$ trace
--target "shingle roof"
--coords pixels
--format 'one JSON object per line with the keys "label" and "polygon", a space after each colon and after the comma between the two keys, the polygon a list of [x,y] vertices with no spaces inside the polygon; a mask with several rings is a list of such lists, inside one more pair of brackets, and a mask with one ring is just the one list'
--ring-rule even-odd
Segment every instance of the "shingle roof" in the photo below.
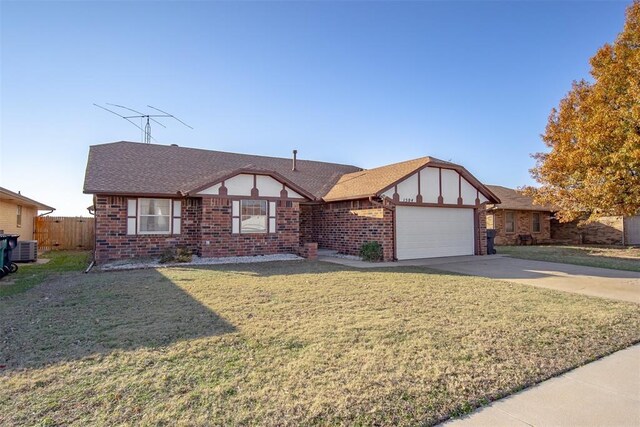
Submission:
{"label": "shingle roof", "polygon": [[367,197],[376,195],[379,191],[401,179],[421,167],[433,160],[429,156],[366,170],[350,173],[343,175],[331,190],[325,195],[324,199],[328,201],[333,200],[342,200],[350,198]]}
{"label": "shingle roof", "polygon": [[378,195],[397,182],[410,175],[423,167],[428,166],[451,168],[460,172],[471,184],[475,186],[490,200],[495,201],[495,195],[484,186],[463,167],[459,165],[429,156],[384,166],[372,169],[355,172],[343,175],[334,187],[325,195],[324,200],[331,201],[344,200],[374,196]]}
{"label": "shingle roof", "polygon": [[11,191],[0,186],[0,200],[8,200],[17,204],[36,207],[39,210],[50,210],[52,211],[56,209],[54,208],[34,200],[26,197],[21,194]]}
{"label": "shingle roof", "polygon": [[91,146],[89,154],[84,186],[84,193],[174,195],[179,192],[188,192],[216,181],[238,170],[259,170],[275,172],[305,190],[318,199],[325,195],[344,174],[362,170],[354,166],[297,159],[297,170],[292,172],[292,159],[240,154],[191,148],[121,141]]}
{"label": "shingle roof", "polygon": [[551,206],[543,206],[534,204],[532,198],[521,193],[514,189],[495,185],[486,185],[490,190],[499,197],[501,204],[491,205],[487,207],[498,209],[521,210],[544,211],[552,212],[556,210]]}

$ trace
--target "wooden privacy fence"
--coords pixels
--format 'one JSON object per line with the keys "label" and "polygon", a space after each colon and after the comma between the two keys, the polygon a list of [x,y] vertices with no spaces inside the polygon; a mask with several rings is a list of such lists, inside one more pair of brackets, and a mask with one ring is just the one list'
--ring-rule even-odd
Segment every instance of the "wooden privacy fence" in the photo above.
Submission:
{"label": "wooden privacy fence", "polygon": [[94,218],[74,217],[54,217],[46,216],[44,217],[36,217],[35,222],[35,239],[38,241],[38,250],[90,250],[94,248],[95,235],[94,224]]}

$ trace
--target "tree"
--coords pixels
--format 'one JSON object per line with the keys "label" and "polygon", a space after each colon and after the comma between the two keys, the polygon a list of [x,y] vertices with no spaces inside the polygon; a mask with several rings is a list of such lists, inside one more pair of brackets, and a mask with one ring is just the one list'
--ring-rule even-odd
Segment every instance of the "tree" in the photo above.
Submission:
{"label": "tree", "polygon": [[530,171],[535,180],[540,184],[539,188],[528,187],[524,190],[539,204],[556,206],[559,210],[557,215],[562,222],[586,217],[590,220],[609,215],[635,215],[640,209],[640,0],[634,0],[627,10],[625,27],[612,45],[606,43],[590,60],[593,83],[584,80],[573,82],[572,89],[560,103],[558,108],[552,110],[542,139],[551,151],[532,155],[536,160],[536,166]]}

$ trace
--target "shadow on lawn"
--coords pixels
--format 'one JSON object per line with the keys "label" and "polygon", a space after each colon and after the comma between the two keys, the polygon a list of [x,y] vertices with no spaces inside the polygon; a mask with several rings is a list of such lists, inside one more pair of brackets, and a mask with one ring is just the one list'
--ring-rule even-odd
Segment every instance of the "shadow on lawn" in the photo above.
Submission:
{"label": "shadow on lawn", "polygon": [[74,274],[62,276],[24,293],[0,300],[0,344],[0,373],[16,369],[39,367],[60,362],[80,359],[91,355],[108,354],[117,350],[132,350],[142,348],[158,348],[186,340],[222,335],[234,332],[236,328],[157,271],[147,270],[101,274]]}

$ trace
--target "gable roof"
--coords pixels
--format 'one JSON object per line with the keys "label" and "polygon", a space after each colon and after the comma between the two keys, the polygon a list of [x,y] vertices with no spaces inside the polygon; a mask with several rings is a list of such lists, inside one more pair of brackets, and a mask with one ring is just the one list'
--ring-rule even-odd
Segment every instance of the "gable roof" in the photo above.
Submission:
{"label": "gable roof", "polygon": [[535,204],[534,203],[532,198],[523,194],[517,190],[501,186],[493,185],[487,185],[488,188],[499,197],[501,203],[488,206],[489,209],[527,210],[536,211],[547,211],[552,212],[556,210],[551,206],[543,206]]}
{"label": "gable roof", "polygon": [[24,196],[19,193],[16,193],[2,187],[0,187],[0,200],[4,201],[8,201],[14,203],[18,205],[34,207],[40,210],[50,210],[52,211],[56,209],[54,208]]}
{"label": "gable roof", "polygon": [[323,200],[330,201],[344,200],[377,196],[395,184],[427,166],[440,167],[457,170],[469,183],[474,186],[492,202],[499,202],[498,198],[463,167],[459,165],[432,157],[428,156],[380,167],[351,173],[343,175],[333,188],[327,194]]}
{"label": "gable roof", "polygon": [[297,159],[297,171],[292,171],[292,159],[240,154],[182,147],[121,141],[91,146],[85,175],[84,192],[95,194],[150,195],[175,195],[180,192],[188,193],[230,175],[239,170],[274,172],[318,199],[325,195],[344,174],[362,170],[354,166]]}

